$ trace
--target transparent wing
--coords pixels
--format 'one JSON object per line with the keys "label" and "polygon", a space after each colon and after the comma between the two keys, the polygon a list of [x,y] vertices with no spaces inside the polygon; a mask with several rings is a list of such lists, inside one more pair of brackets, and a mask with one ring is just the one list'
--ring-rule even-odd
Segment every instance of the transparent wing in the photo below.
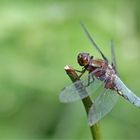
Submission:
{"label": "transparent wing", "polygon": [[116,62],[115,49],[114,45],[113,40],[110,41],[111,51],[112,63],[115,67],[116,66]]}
{"label": "transparent wing", "polygon": [[104,89],[104,91],[98,96],[90,109],[88,116],[88,122],[90,126],[94,125],[96,123],[101,119],[108,113],[110,112],[116,103],[118,99],[118,95],[119,94],[115,93],[115,91],[108,89]]}
{"label": "transparent wing", "polygon": [[100,53],[104,60],[108,62],[108,60],[103,53],[99,48],[91,36],[87,29],[85,25],[81,22],[81,24],[80,22],[81,26],[89,39],[98,52]]}
{"label": "transparent wing", "polygon": [[93,82],[88,86],[87,87],[88,81],[88,77],[85,77],[83,80],[77,81],[74,83],[68,86],[63,89],[62,90],[60,94],[59,99],[62,102],[71,102],[82,99],[86,97],[95,92],[96,92],[97,89],[102,85],[104,85],[102,84],[104,83],[99,80],[95,79],[94,82]]}
{"label": "transparent wing", "polygon": [[118,76],[116,76],[115,79],[114,83],[115,81],[115,85],[117,89],[119,92],[119,94],[131,103],[138,107],[140,107],[140,98],[134,94],[131,90],[127,88],[123,82],[122,82]]}

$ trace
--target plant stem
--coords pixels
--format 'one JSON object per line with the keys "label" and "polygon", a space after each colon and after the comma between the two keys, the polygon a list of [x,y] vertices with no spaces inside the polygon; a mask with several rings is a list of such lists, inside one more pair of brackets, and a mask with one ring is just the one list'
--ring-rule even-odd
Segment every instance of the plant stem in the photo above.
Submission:
{"label": "plant stem", "polygon": [[[92,137],[93,140],[100,140],[101,138],[99,127],[99,124],[97,123],[94,125],[90,126],[90,129]],[[72,81],[72,82],[76,82],[76,81],[80,80],[79,77],[76,72],[72,67],[68,66],[67,67],[66,65],[65,70],[67,74],[70,78]],[[85,108],[87,115],[88,115],[89,110],[93,104],[93,103],[90,97],[88,95],[86,98],[82,99],[82,102]],[[85,91],[85,94],[88,94],[85,88],[81,88],[84,90],[82,92],[84,93]],[[82,85],[82,82],[80,86],[83,86],[85,85]]]}

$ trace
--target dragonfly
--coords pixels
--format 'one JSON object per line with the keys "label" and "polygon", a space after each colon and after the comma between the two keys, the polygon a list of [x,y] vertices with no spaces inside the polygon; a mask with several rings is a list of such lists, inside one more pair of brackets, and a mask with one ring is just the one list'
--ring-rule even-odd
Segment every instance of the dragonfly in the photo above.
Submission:
{"label": "dragonfly", "polygon": [[[79,80],[63,89],[62,90],[59,96],[60,101],[65,103],[72,102],[86,98],[88,96],[97,92],[98,92],[99,87],[101,89],[99,94],[94,101],[89,111],[88,116],[88,124],[91,126],[95,124],[111,111],[117,102],[118,101],[118,97],[121,96],[126,100],[136,106],[140,108],[140,98],[133,93],[123,82],[118,75],[117,69],[116,66],[116,60],[114,46],[113,41],[111,41],[111,45],[112,62],[110,63],[108,59],[103,53],[97,45],[91,36],[85,25],[81,23],[82,28],[94,47],[100,54],[102,57],[102,59],[95,58],[94,56],[90,56],[90,54],[88,53],[79,53],[77,57],[77,60],[79,64],[82,68],[81,74],[79,76],[80,79],[87,70],[88,74],[88,75],[81,80]],[[86,90],[87,94],[82,91]]]}

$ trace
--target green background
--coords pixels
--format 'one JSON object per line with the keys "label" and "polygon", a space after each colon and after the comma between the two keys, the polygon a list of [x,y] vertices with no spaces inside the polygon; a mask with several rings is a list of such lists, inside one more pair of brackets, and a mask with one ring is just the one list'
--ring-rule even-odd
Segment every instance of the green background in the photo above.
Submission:
{"label": "green background", "polygon": [[[140,67],[139,61],[140,59],[140,16],[140,1],[122,0],[113,1],[109,0],[90,0],[84,1],[76,0],[67,1],[51,0],[22,0],[24,1],[16,0],[1,0],[0,3],[0,84],[0,139],[91,139],[90,131],[87,124],[87,120],[85,111],[81,101],[69,104],[64,104],[60,103],[58,98],[62,88],[71,83],[63,68],[68,64],[79,70],[82,68],[77,63],[77,54],[80,52],[88,52],[96,57],[100,57],[84,33],[79,23],[83,21],[86,25],[93,36],[97,43],[108,58],[110,58],[110,52],[109,41],[113,38],[116,48],[117,64],[120,76],[129,88],[140,97],[139,71]],[[140,139],[140,110],[120,97],[119,101],[112,111],[105,118],[101,120],[100,125],[103,140],[115,140],[136,139]]]}

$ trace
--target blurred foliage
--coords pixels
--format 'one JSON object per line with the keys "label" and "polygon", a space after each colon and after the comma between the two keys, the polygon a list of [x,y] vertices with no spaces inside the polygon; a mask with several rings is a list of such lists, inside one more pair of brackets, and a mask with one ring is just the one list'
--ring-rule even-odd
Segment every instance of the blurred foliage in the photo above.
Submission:
{"label": "blurred foliage", "polygon": [[[79,21],[83,21],[87,26],[96,41],[106,55],[110,58],[110,52],[109,43],[110,39],[114,40],[116,48],[118,69],[121,77],[125,82],[136,94],[140,96],[139,75],[139,71],[140,67],[139,63],[140,57],[140,9],[139,7],[140,1],[120,0],[116,1],[106,0],[83,1],[47,0],[1,0],[0,5],[0,67],[0,139],[79,139],[91,139],[90,132],[87,123],[85,111],[80,101],[76,103],[68,104],[61,104],[58,99],[60,91],[63,87],[71,83],[64,71],[63,67],[68,64],[78,69],[80,69],[77,63],[76,57],[79,52],[89,52],[97,57],[101,57],[92,46],[80,27]],[[140,139],[140,110],[127,102],[120,98],[120,100],[111,113],[100,122],[101,127],[102,137],[104,140],[127,139]]]}

